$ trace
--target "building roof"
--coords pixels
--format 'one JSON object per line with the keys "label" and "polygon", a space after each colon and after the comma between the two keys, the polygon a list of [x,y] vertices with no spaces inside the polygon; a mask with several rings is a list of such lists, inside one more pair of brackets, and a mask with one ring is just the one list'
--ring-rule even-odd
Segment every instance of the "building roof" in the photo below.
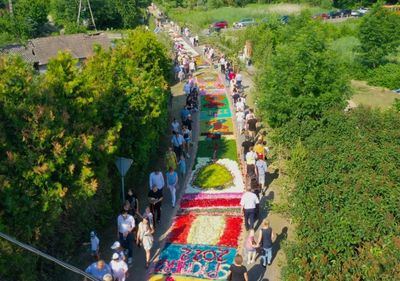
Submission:
{"label": "building roof", "polygon": [[38,63],[38,65],[46,65],[51,58],[56,56],[59,51],[69,51],[74,58],[80,59],[84,59],[93,55],[93,45],[98,44],[105,49],[109,48],[111,45],[111,41],[103,32],[91,35],[83,34],[76,34],[47,37],[32,39],[27,42],[26,46],[20,45],[11,45],[4,48],[0,51],[2,53],[20,54],[24,60],[33,63]]}

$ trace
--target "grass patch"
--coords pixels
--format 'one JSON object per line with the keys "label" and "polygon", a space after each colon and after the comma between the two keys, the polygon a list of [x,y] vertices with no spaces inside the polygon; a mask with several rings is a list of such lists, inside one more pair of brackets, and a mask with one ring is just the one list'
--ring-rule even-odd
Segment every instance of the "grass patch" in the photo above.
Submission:
{"label": "grass patch", "polygon": [[233,177],[227,168],[219,164],[214,163],[206,166],[202,167],[196,177],[194,183],[195,186],[206,189],[216,189],[214,188],[222,189],[227,187],[231,185],[233,181]]}
{"label": "grass patch", "polygon": [[237,153],[236,141],[234,140],[220,139],[222,140],[202,140],[198,142],[198,146],[197,157],[206,157],[213,158],[214,146],[217,145],[217,159],[227,158],[238,162]]}
{"label": "grass patch", "polygon": [[396,98],[400,98],[400,95],[393,92],[387,89],[382,87],[370,86],[364,81],[358,81],[352,80],[351,84],[354,94],[351,99],[357,106],[361,105],[369,107],[386,109],[392,106]]}
{"label": "grass patch", "polygon": [[330,48],[340,54],[341,57],[347,65],[353,64],[355,57],[356,54],[354,49],[360,45],[360,43],[359,39],[353,36],[345,36],[333,41],[330,46]]}

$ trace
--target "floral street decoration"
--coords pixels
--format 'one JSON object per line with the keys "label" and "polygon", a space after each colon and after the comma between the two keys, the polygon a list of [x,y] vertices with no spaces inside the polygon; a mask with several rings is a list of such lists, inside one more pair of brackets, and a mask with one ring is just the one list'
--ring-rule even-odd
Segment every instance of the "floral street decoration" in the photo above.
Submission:
{"label": "floral street decoration", "polygon": [[199,170],[193,183],[197,187],[205,189],[223,189],[232,185],[233,181],[233,177],[229,170],[224,166],[217,163],[213,163],[206,166],[204,166]]}

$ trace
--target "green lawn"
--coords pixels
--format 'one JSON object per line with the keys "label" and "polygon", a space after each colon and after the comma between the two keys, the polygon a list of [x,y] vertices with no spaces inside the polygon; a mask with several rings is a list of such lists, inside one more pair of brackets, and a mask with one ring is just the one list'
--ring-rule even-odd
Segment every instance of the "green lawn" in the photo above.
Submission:
{"label": "green lawn", "polygon": [[331,43],[330,48],[340,54],[342,58],[346,63],[348,65],[352,64],[354,62],[355,54],[355,48],[359,46],[360,44],[359,39],[353,36],[347,36],[339,38]]}
{"label": "green lawn", "polygon": [[297,13],[304,9],[310,9],[313,14],[321,11],[321,8],[312,7],[302,4],[250,4],[244,7],[223,7],[215,9],[205,10],[200,8],[191,10],[181,8],[171,9],[167,12],[172,20],[176,21],[181,24],[189,25],[195,32],[208,27],[213,22],[219,20],[227,20],[230,28],[234,23],[244,18],[252,18],[259,20],[266,18],[274,14],[277,15],[285,15]]}
{"label": "green lawn", "polygon": [[365,81],[357,81],[353,80],[351,84],[352,88],[353,88],[354,94],[350,99],[357,105],[361,105],[369,107],[386,109],[392,106],[396,98],[400,99],[400,95],[393,92],[385,88],[381,87],[371,86],[367,85]]}
{"label": "green lawn", "polygon": [[198,146],[197,157],[208,157],[212,158],[213,157],[214,147],[216,145],[218,146],[217,153],[217,159],[226,158],[237,161],[238,160],[237,155],[236,141],[235,140],[231,140],[221,139],[222,140],[217,140],[213,141],[209,140],[202,140],[198,142]]}

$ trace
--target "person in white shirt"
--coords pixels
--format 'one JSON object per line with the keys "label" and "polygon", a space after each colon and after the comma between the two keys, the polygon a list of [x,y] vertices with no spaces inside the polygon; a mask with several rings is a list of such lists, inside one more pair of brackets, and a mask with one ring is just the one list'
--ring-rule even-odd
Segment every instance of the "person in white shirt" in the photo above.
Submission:
{"label": "person in white shirt", "polygon": [[244,125],[244,112],[241,110],[239,110],[236,114],[236,119],[238,126],[238,130],[239,134],[242,134],[243,129]]}
{"label": "person in white shirt", "polygon": [[190,60],[189,67],[189,71],[193,74],[195,72],[196,68],[195,62],[192,60],[191,62]]}
{"label": "person in white shirt", "polygon": [[165,185],[164,177],[159,168],[156,168],[156,170],[150,174],[149,179],[149,189],[152,190],[153,186],[157,186],[158,191],[159,190],[162,190]]}
{"label": "person in white shirt", "polygon": [[259,200],[257,196],[252,192],[250,187],[247,187],[245,192],[242,196],[240,203],[242,210],[244,214],[244,218],[246,231],[250,229],[254,229],[254,223],[257,205],[258,203],[259,205]]}
{"label": "person in white shirt", "polygon": [[123,209],[117,219],[117,224],[119,241],[122,247],[126,250],[128,250],[128,264],[132,263],[132,249],[133,235],[133,231],[135,228],[135,221],[133,217],[134,216],[129,215],[127,210]]}
{"label": "person in white shirt", "polygon": [[257,154],[254,152],[253,147],[250,147],[249,152],[248,151],[245,157],[246,161],[246,171],[248,176],[252,177],[255,173],[255,163],[257,158]]}
{"label": "person in white shirt", "polygon": [[239,98],[236,104],[236,110],[239,111],[243,111],[244,113],[245,105],[246,104],[244,104],[242,99],[240,98]]}
{"label": "person in white shirt", "polygon": [[124,260],[119,259],[119,255],[116,253],[115,253],[112,255],[112,259],[110,263],[109,264],[112,270],[112,274],[114,278],[114,280],[123,281],[125,281],[128,270],[128,267]]}
{"label": "person in white shirt", "polygon": [[258,177],[258,184],[259,184],[263,195],[265,195],[265,189],[264,191],[265,181],[265,177],[267,170],[267,165],[265,160],[263,159],[258,159],[255,164],[256,165],[256,169],[255,170]]}
{"label": "person in white shirt", "polygon": [[172,124],[171,122],[172,131],[177,132],[179,132],[180,128],[180,123],[175,119],[177,118],[174,118]]}

